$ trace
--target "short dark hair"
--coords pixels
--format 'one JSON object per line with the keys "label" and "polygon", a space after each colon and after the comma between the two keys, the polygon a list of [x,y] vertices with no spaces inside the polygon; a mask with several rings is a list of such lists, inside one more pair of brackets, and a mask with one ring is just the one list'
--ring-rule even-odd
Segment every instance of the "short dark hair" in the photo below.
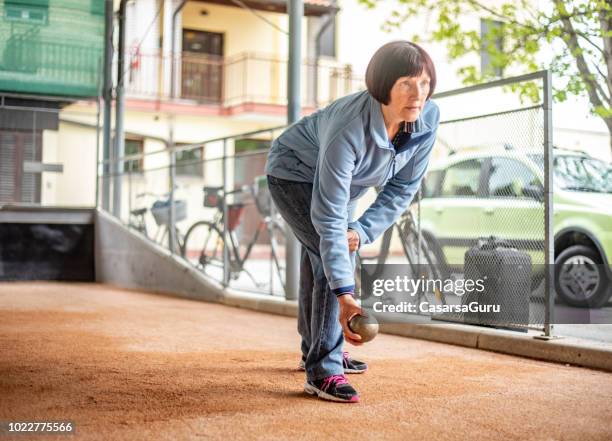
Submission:
{"label": "short dark hair", "polygon": [[432,59],[424,49],[415,43],[401,40],[388,43],[378,49],[369,62],[366,72],[366,85],[369,92],[375,99],[383,104],[388,105],[390,98],[390,92],[397,79],[404,76],[419,76],[425,70],[430,78],[430,89],[427,100],[433,95],[436,84],[436,73]]}

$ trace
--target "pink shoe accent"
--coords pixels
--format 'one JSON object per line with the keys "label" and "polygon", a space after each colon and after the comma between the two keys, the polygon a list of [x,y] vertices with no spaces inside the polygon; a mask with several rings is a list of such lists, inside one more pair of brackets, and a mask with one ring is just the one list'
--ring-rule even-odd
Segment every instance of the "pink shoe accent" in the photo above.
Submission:
{"label": "pink shoe accent", "polygon": [[339,385],[348,384],[348,382],[345,376],[343,375],[332,375],[325,378],[321,388],[322,391],[327,391],[328,388],[333,384]]}

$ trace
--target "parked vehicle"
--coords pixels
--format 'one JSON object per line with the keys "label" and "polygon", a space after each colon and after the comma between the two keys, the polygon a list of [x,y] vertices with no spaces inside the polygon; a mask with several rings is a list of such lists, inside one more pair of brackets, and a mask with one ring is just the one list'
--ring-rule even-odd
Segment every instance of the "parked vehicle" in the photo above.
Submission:
{"label": "parked vehicle", "polygon": [[[481,237],[493,235],[530,254],[534,265],[543,269],[544,257],[544,194],[543,179],[544,159],[541,151],[502,148],[454,154],[439,163],[431,165],[424,184],[421,217],[423,234],[439,257],[450,269],[462,267],[465,251]],[[554,171],[553,214],[555,257],[555,284],[558,297],[568,305],[584,307],[602,307],[612,296],[610,260],[612,256],[612,165],[584,154],[566,150],[554,149]]]}

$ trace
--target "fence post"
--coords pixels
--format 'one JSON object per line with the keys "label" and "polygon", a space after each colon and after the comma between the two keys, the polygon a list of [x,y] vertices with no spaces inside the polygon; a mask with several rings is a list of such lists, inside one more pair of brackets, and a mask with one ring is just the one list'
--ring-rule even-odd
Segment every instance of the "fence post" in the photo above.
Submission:
{"label": "fence post", "polygon": [[543,71],[543,102],[544,124],[544,181],[545,203],[544,211],[545,233],[544,249],[545,253],[545,308],[544,337],[549,338],[553,338],[554,298],[554,267],[553,206],[553,145],[552,122],[552,78],[550,70]]}
{"label": "fence post", "polygon": [[[289,50],[288,73],[288,123],[291,124],[296,122],[300,118],[301,112],[300,78],[301,70],[301,22],[304,12],[303,0],[291,0],[288,2],[289,16]],[[285,296],[287,300],[296,300],[299,295],[299,288],[301,245],[289,227],[287,225],[286,264],[286,289]]]}
{"label": "fence post", "polygon": [[229,284],[230,278],[230,267],[229,244],[231,239],[228,236],[228,209],[226,192],[228,188],[227,163],[227,138],[223,138],[223,145],[222,167],[223,193],[223,229],[222,233],[223,241],[223,284],[226,288]]}
{"label": "fence post", "polygon": [[131,222],[132,202],[132,172],[131,167],[128,167],[128,171],[127,169],[128,175],[128,227]]}
{"label": "fence post", "polygon": [[169,240],[169,247],[171,254],[175,254],[177,240],[175,232],[176,232],[175,226],[176,222],[175,201],[175,174],[176,170],[175,163],[175,153],[173,141],[171,137],[170,146],[171,147],[170,154],[169,183],[170,184],[169,201],[169,232],[168,236]]}

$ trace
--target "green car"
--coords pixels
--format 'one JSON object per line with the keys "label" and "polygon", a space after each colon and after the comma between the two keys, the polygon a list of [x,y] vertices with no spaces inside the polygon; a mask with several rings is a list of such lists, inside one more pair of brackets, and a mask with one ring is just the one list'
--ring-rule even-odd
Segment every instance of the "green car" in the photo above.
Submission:
{"label": "green car", "polygon": [[[431,164],[424,184],[421,205],[422,231],[437,259],[451,269],[462,270],[465,251],[477,243],[480,238],[494,236],[506,242],[511,246],[529,253],[534,265],[544,265],[544,223],[543,152],[501,148],[452,154],[443,161]],[[555,259],[555,284],[558,297],[568,305],[597,308],[604,305],[612,296],[610,260],[612,256],[612,165],[581,153],[554,149],[554,189],[553,204]]]}

